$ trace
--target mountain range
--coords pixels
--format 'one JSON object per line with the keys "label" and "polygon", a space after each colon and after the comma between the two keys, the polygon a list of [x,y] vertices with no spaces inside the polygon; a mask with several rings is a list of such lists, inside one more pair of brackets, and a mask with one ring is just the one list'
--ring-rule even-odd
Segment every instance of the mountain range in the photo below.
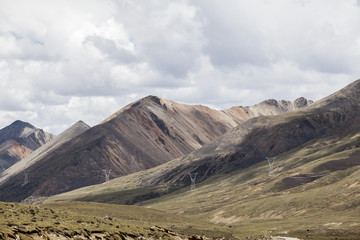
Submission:
{"label": "mountain range", "polygon": [[188,172],[195,172],[199,173],[198,180],[201,181],[213,175],[220,173],[226,173],[249,167],[255,164],[265,160],[266,157],[275,157],[281,154],[297,147],[311,140],[328,136],[336,135],[342,132],[351,132],[359,127],[358,122],[360,99],[360,82],[358,81],[322,100],[321,100],[302,110],[273,116],[263,116],[251,119],[239,125],[200,149],[191,153],[180,160],[176,161],[176,164],[159,178],[155,178],[150,175],[146,181],[146,185],[150,185],[168,182],[182,182],[188,184],[189,181]]}
{"label": "mountain range", "polygon": [[[312,103],[303,97],[292,101],[286,101],[268,100],[250,107],[235,107],[224,110],[216,110],[200,105],[188,105],[176,103],[172,101],[153,96],[148,96],[126,106],[103,121],[98,125],[91,128],[72,138],[57,145],[55,150],[51,142],[42,149],[7,171],[0,175],[0,200],[20,201],[30,196],[47,196],[71,190],[85,186],[104,182],[104,171],[109,171],[112,178],[121,176],[158,166],[171,160],[182,156],[202,147],[231,129],[251,118],[258,116],[278,114],[304,108]],[[29,172],[30,182],[24,186],[24,176],[23,172],[26,168]],[[36,156],[36,161],[30,160]]]}
{"label": "mountain range", "polygon": [[[360,125],[359,115],[360,111],[360,79],[339,91],[306,107],[301,110],[282,114],[256,117],[242,123],[200,148],[177,159],[168,162],[158,167],[136,174],[125,177],[126,181],[121,178],[113,180],[117,181],[129,182],[129,184],[138,187],[174,184],[180,187],[190,185],[189,173],[197,173],[197,182],[201,182],[213,176],[227,174],[265,162],[267,157],[275,158],[292,151],[310,142],[325,138],[337,138],[343,140],[342,137],[347,138],[352,135],[355,142],[349,141],[349,145],[342,146],[337,152],[352,149],[356,149],[360,146],[356,142],[358,140],[357,135]],[[98,186],[98,190],[89,186],[92,195],[101,194],[107,186]],[[317,177],[303,177],[305,181],[313,181],[323,176],[321,174]],[[350,168],[360,164],[360,160],[353,163],[348,163]],[[338,167],[333,166],[334,170],[345,168],[340,163]],[[118,184],[128,188],[127,184]],[[329,153],[334,153],[330,148]],[[110,187],[108,191],[114,191]]]}
{"label": "mountain range", "polygon": [[[152,96],[146,97],[128,105],[92,128],[80,121],[66,131],[0,175],[0,200],[42,204],[47,212],[49,207],[67,211],[96,219],[90,213],[96,209],[96,216],[106,213],[133,219],[131,215],[119,214],[113,204],[140,205],[134,211],[142,217],[136,218],[136,223],[146,226],[155,222],[162,222],[155,228],[167,233],[178,232],[177,238],[183,233],[191,234],[200,232],[213,238],[240,239],[283,239],[277,235],[306,239],[359,239],[360,189],[360,79],[333,94],[314,103],[303,98],[291,102],[287,101],[268,100],[250,107],[235,107],[223,110],[215,110],[201,105],[186,105]],[[96,224],[89,220],[78,220],[65,228],[83,228],[85,224]],[[101,234],[120,234],[109,221],[109,228]],[[93,232],[87,230],[82,234],[97,234],[99,225]],[[29,174],[28,182],[24,182],[24,170]],[[199,235],[190,239],[208,239]],[[104,170],[108,173],[109,180],[105,178]],[[122,206],[121,211],[127,211],[128,207]],[[111,217],[107,215],[103,220],[108,221]],[[84,201],[96,203],[83,204]]]}
{"label": "mountain range", "polygon": [[[79,201],[85,201],[118,204],[134,204],[182,216],[189,216],[197,222],[211,223],[228,227],[228,232],[236,239],[243,239],[247,236],[263,235],[254,239],[272,239],[278,235],[297,237],[301,239],[359,239],[360,184],[360,79],[338,91],[298,111],[269,116],[261,116],[249,119],[193,152],[153,168],[114,179],[105,184],[97,184],[39,200],[44,203]],[[188,173],[197,174],[193,186]],[[272,160],[272,165],[267,161],[268,157]]]}

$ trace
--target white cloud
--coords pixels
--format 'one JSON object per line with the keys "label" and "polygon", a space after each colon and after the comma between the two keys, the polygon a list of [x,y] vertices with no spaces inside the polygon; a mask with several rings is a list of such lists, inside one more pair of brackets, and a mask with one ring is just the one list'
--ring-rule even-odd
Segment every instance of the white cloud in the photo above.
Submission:
{"label": "white cloud", "polygon": [[[359,10],[353,6],[350,1],[277,1],[253,1],[249,2],[241,1],[225,1],[221,5],[214,1],[204,1],[199,1],[204,14],[209,19],[204,31],[209,42],[204,50],[210,57],[213,64],[221,66],[237,68],[243,65],[253,65],[264,66],[273,62],[288,59],[302,67],[307,69],[311,68],[320,72],[347,73],[352,71],[352,67],[356,66],[359,60],[359,51],[354,52],[360,31],[352,22],[356,22],[360,20]],[[344,60],[339,62],[339,58]],[[352,61],[356,59],[356,64]]]}
{"label": "white cloud", "polygon": [[266,41],[264,32],[261,28],[262,21],[258,21],[263,18],[264,9],[258,9],[265,7],[253,1],[251,3],[242,1],[226,1],[221,4],[215,1],[199,1],[200,8],[206,20],[204,28],[204,34],[206,35],[207,43],[203,51],[210,56],[212,63],[219,66],[231,68],[249,64],[260,65],[265,65],[268,61],[268,57],[266,53],[265,45]]}
{"label": "white cloud", "polygon": [[360,30],[357,24],[360,20],[359,1],[351,0],[338,1],[332,0],[278,0],[270,1],[260,0],[248,1],[178,0],[173,1],[167,0],[146,1],[134,0],[103,0],[55,1],[37,0],[33,1],[1,0],[0,5],[0,123],[0,129],[17,119],[28,121],[35,125],[58,133],[80,118],[93,126],[129,102],[150,94],[156,95],[185,103],[204,104],[220,108],[238,105],[251,105],[268,98],[291,99],[303,96],[316,100],[337,90],[360,77]]}
{"label": "white cloud", "polygon": [[140,58],[148,63],[162,74],[178,78],[186,76],[189,72],[197,67],[197,62],[201,54],[201,48],[203,43],[202,26],[202,20],[198,15],[197,9],[183,1],[155,1],[146,4],[141,1],[135,1],[138,5],[135,7],[131,5],[125,8],[119,7],[119,11],[123,13],[122,11],[131,12],[131,16],[124,15],[129,18],[124,18],[122,14],[118,16],[118,20],[124,22],[129,29],[129,32],[136,47],[136,51]]}

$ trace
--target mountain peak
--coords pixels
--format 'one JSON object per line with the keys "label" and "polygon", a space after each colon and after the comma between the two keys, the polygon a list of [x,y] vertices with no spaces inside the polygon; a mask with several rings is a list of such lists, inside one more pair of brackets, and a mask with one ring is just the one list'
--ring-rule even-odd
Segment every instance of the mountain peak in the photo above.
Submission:
{"label": "mountain peak", "polygon": [[73,125],[76,126],[74,125],[78,126],[82,126],[91,127],[83,121],[81,120],[80,120],[78,121]]}
{"label": "mountain peak", "polygon": [[160,103],[162,99],[160,97],[152,95],[149,95],[145,97],[141,100],[147,100],[152,101],[159,104],[162,104]]}
{"label": "mountain peak", "polygon": [[76,135],[80,132],[86,131],[87,130],[91,128],[90,126],[81,120],[79,120],[59,135],[60,136],[69,136]]}
{"label": "mountain peak", "polygon": [[20,121],[21,120],[17,120],[8,126],[0,130],[0,143],[10,138],[22,138],[26,137],[36,130],[37,128],[30,124],[31,123]]}
{"label": "mountain peak", "polygon": [[53,138],[53,135],[46,132],[41,129],[35,127],[29,123],[17,120],[5,128],[0,130],[0,153],[1,157],[0,162],[3,168],[7,168],[11,166],[11,165],[25,157],[34,150],[38,148],[48,142]]}
{"label": "mountain peak", "polygon": [[142,104],[146,105],[153,104],[160,106],[162,108],[166,108],[165,103],[170,101],[168,100],[166,100],[157,96],[149,95],[137,101],[130,106],[132,107],[136,107],[141,105]]}
{"label": "mountain peak", "polygon": [[30,123],[19,120],[17,120],[15,121],[7,127],[14,128],[25,128],[38,129],[35,127],[31,124]]}
{"label": "mountain peak", "polygon": [[109,117],[102,121],[99,125],[103,124],[112,120],[115,118],[116,118],[122,113],[130,109],[138,108],[138,107],[151,104],[155,104],[160,106],[161,107],[166,108],[165,104],[165,100],[159,97],[151,95],[147,95],[149,96],[144,97],[129,104],[119,110],[113,114]]}
{"label": "mountain peak", "polygon": [[311,100],[309,100],[303,97],[300,97],[294,100],[294,105],[298,108],[303,108],[312,104],[314,102]]}

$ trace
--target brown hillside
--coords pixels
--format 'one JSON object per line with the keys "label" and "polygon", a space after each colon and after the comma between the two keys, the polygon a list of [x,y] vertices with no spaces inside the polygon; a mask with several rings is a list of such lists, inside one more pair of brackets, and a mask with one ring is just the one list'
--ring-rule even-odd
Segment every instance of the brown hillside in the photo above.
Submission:
{"label": "brown hillside", "polygon": [[190,184],[190,180],[188,176],[188,172],[198,172],[198,176],[197,181],[201,181],[209,177],[218,173],[225,173],[248,167],[259,162],[264,161],[266,156],[273,157],[297,147],[302,144],[310,140],[322,137],[353,131],[360,128],[360,124],[358,120],[360,112],[360,79],[341,90],[301,111],[273,116],[263,116],[251,119],[231,130],[225,134],[199,149],[177,160],[167,164],[166,170],[153,171],[141,180],[143,185],[155,185],[161,183],[175,183]]}

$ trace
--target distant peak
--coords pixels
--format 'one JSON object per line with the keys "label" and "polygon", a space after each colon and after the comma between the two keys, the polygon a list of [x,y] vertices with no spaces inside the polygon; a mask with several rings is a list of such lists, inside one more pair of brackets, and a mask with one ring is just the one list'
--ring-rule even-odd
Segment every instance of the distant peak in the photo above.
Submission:
{"label": "distant peak", "polygon": [[90,128],[90,126],[81,120],[78,121],[71,126],[72,127],[79,127],[86,128]]}
{"label": "distant peak", "polygon": [[151,95],[148,96],[143,99],[145,100],[149,100],[154,102],[159,105],[163,105],[161,103],[162,99],[159,97]]}
{"label": "distant peak", "polygon": [[301,108],[311,105],[314,102],[311,100],[309,100],[303,97],[300,97],[294,100],[294,104],[296,107]]}
{"label": "distant peak", "polygon": [[15,121],[9,126],[14,127],[27,127],[35,129],[37,128],[35,127],[29,123],[28,122],[24,122],[20,120],[17,120]]}
{"label": "distant peak", "polygon": [[[24,122],[20,120],[17,120],[8,126],[0,130],[0,143],[8,139],[24,139],[26,138],[35,132],[42,132],[44,131],[40,129],[35,127],[29,123],[28,122]],[[32,147],[34,147],[33,144]]]}
{"label": "distant peak", "polygon": [[76,124],[83,125],[87,125],[87,126],[89,125],[84,122],[85,121],[80,120],[76,122]]}
{"label": "distant peak", "polygon": [[270,105],[277,106],[278,105],[278,101],[275,99],[269,99],[262,102]]}
{"label": "distant peak", "polygon": [[144,99],[152,99],[150,100],[156,99],[160,99],[160,97],[153,95],[149,95],[143,98]]}
{"label": "distant peak", "polygon": [[157,96],[149,95],[145,97],[144,97],[129,104],[119,110],[98,124],[100,125],[110,121],[118,116],[122,113],[126,111],[137,109],[140,109],[144,107],[150,106],[154,106],[154,104],[166,110],[167,110],[166,102],[167,103],[172,101],[166,100],[165,100]]}
{"label": "distant peak", "polygon": [[161,106],[159,107],[164,107],[166,100],[163,99],[157,96],[150,95],[145,97],[137,101],[132,103],[125,107],[126,109],[128,106],[132,108],[137,107],[141,105],[144,105],[154,103],[157,105]]}
{"label": "distant peak", "polygon": [[57,136],[61,138],[65,136],[73,135],[73,133],[77,133],[82,132],[91,128],[90,126],[81,120],[79,120],[64,131],[59,135]]}

